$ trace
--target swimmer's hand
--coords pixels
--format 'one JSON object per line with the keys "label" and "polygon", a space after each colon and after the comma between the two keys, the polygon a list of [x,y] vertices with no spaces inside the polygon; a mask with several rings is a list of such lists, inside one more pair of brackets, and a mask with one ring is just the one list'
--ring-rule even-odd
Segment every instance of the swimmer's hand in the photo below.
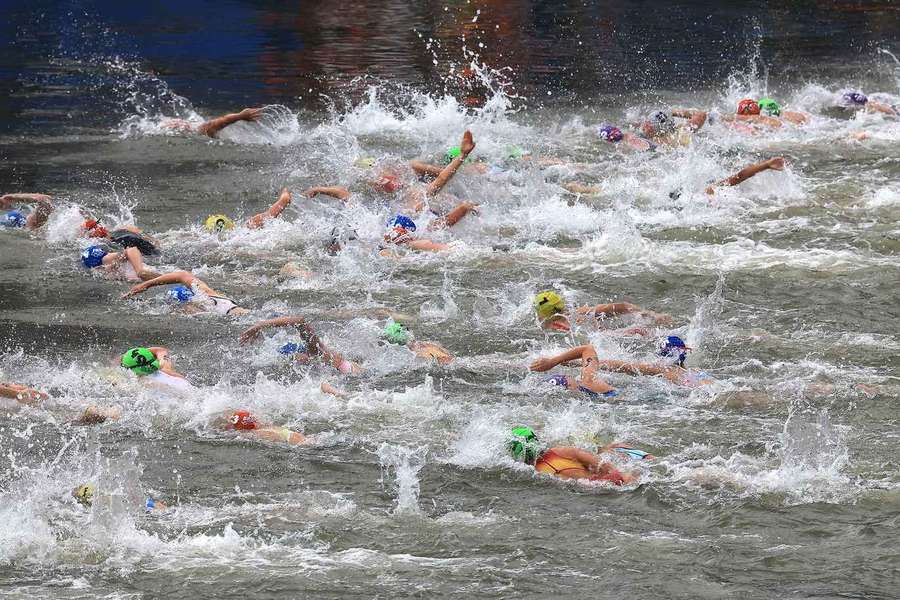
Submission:
{"label": "swimmer's hand", "polygon": [[460,146],[461,156],[464,158],[468,156],[475,148],[475,143],[474,143],[472,134],[468,129],[464,133]]}
{"label": "swimmer's hand", "polygon": [[773,157],[767,161],[767,167],[772,170],[783,171],[785,167],[785,159],[782,157]]}
{"label": "swimmer's hand", "polygon": [[643,311],[639,313],[642,317],[653,320],[655,323],[666,326],[670,326],[673,324],[673,320],[672,316],[664,313],[659,313],[652,311]]}
{"label": "swimmer's hand", "polygon": [[553,368],[558,365],[558,361],[552,357],[542,357],[532,362],[530,366],[530,370],[536,372],[545,372]]}
{"label": "swimmer's hand", "polygon": [[261,328],[259,324],[255,324],[241,333],[239,337],[239,344],[245,345],[257,339],[259,335]]}
{"label": "swimmer's hand", "polygon": [[151,286],[146,285],[148,282],[143,282],[133,286],[129,291],[122,295],[122,299],[126,299],[133,296],[143,292]]}
{"label": "swimmer's hand", "polygon": [[40,391],[20,384],[8,383],[0,383],[0,397],[5,397],[13,399],[22,404],[32,404],[41,401],[46,401],[49,397],[46,393]]}
{"label": "swimmer's hand", "polygon": [[262,108],[246,108],[241,111],[238,114],[241,120],[250,121],[255,121],[259,118]]}

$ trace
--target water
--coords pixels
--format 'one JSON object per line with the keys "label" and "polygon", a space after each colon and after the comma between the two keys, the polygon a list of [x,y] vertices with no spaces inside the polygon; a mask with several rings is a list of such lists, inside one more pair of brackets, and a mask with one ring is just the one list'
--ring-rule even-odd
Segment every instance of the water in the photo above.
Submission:
{"label": "water", "polygon": [[[900,214],[900,122],[869,115],[834,120],[823,115],[839,89],[856,86],[885,101],[899,101],[898,12],[877,3],[799,7],[761,3],[712,9],[697,3],[677,10],[652,3],[565,3],[331,4],[290,11],[270,3],[155,3],[151,8],[99,2],[36,3],[7,8],[0,76],[7,93],[0,101],[0,191],[43,191],[57,198],[57,209],[41,232],[0,231],[0,379],[27,383],[52,394],[46,405],[26,408],[5,400],[0,436],[0,593],[12,597],[294,597],[553,596],[719,598],[895,598],[898,495],[898,218]],[[675,316],[676,330],[695,348],[689,361],[717,377],[710,389],[682,390],[654,380],[609,376],[622,393],[616,404],[595,403],[536,387],[528,362],[570,343],[535,328],[529,298],[552,286],[573,302],[631,301]],[[448,190],[481,203],[481,214],[435,239],[463,242],[453,254],[392,260],[374,257],[373,246],[392,207],[366,192],[359,156],[390,166],[415,157],[436,161],[467,127],[474,131],[478,156],[499,164],[512,144],[570,164],[543,168],[531,163],[481,177],[462,173]],[[127,285],[89,275],[78,265],[80,207],[110,223],[133,222],[162,240],[164,253],[149,263],[160,271],[185,267],[253,310],[251,317],[172,316],[159,291],[120,301]],[[647,155],[624,154],[598,142],[592,127],[602,121],[624,123],[660,106],[686,105],[726,111],[744,97],[765,93],[816,115],[807,127],[749,139],[713,124],[691,147]],[[643,483],[626,489],[545,480],[507,458],[503,445],[508,427],[526,422],[559,445],[625,440],[660,457],[637,467]],[[291,336],[271,333],[258,346],[238,346],[239,331],[276,312],[305,314],[332,345],[364,361],[369,373],[357,381],[286,363],[273,351]],[[165,344],[198,390],[186,396],[155,393],[119,373],[114,363],[123,350],[138,344]],[[438,341],[458,357],[449,367],[430,367],[399,348],[378,345],[379,308],[404,313],[418,339]],[[216,427],[222,412],[239,407],[314,437],[301,449],[243,440]],[[261,125],[234,125],[217,141],[167,135],[160,126],[164,116],[198,120],[254,104],[267,106]],[[214,211],[245,218],[269,205],[285,185],[296,193],[281,222],[219,238],[199,226]],[[704,183],[772,154],[787,156],[790,166],[707,198]],[[654,346],[597,331],[582,334],[606,357],[648,359]],[[334,258],[321,247],[336,221],[356,227],[362,242]],[[121,421],[89,429],[68,422],[91,404],[122,408]],[[301,190],[317,184],[350,185],[361,203],[301,199]],[[74,503],[71,488],[90,479],[98,488],[91,510]],[[575,198],[559,188],[569,181],[603,186],[599,196]],[[316,273],[309,280],[277,277],[289,260]],[[157,516],[143,514],[148,493],[174,506]],[[339,400],[318,391],[323,380],[348,390]],[[848,141],[848,133],[865,130],[869,141]]]}

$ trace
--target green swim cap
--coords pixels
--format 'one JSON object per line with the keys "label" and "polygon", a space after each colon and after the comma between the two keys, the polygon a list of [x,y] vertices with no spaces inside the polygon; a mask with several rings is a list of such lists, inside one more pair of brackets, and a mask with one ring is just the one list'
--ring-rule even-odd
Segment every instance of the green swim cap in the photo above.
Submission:
{"label": "green swim cap", "polygon": [[395,322],[391,322],[383,329],[382,336],[391,343],[404,345],[407,344],[410,338],[410,333],[401,323]]}
{"label": "green swim cap", "polygon": [[447,150],[445,154],[445,162],[449,164],[454,159],[461,156],[461,150],[460,146],[454,146]]}
{"label": "green swim cap", "polygon": [[156,372],[160,367],[159,359],[148,349],[143,347],[138,347],[130,350],[123,354],[121,361],[121,366],[127,368],[140,375],[149,375]]}
{"label": "green swim cap", "polygon": [[762,98],[757,103],[760,109],[761,114],[769,116],[779,116],[781,113],[781,107],[777,102],[769,98]]}
{"label": "green swim cap", "polygon": [[536,460],[540,452],[540,446],[536,435],[530,427],[524,426],[516,427],[511,430],[512,437],[507,444],[507,449],[516,461],[521,461],[527,464],[533,464]]}
{"label": "green swim cap", "polygon": [[354,166],[361,168],[371,168],[376,162],[375,158],[369,157],[362,157],[355,161]]}

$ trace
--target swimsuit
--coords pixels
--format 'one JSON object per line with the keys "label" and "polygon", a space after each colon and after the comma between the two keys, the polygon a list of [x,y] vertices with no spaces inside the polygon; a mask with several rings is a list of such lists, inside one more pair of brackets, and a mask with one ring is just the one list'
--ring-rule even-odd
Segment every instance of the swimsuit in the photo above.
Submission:
{"label": "swimsuit", "polygon": [[211,312],[227,316],[230,312],[236,308],[239,308],[233,301],[227,298],[219,296],[215,296],[209,295],[208,299],[212,304]]}
{"label": "swimsuit", "polygon": [[569,478],[587,479],[591,481],[609,481],[621,486],[624,482],[622,474],[612,467],[608,473],[601,474],[599,473],[593,474],[579,461],[562,457],[554,452],[553,449],[548,449],[539,456],[534,465],[535,469],[539,472]]}
{"label": "swimsuit", "polygon": [[[617,390],[612,389],[602,393],[596,392],[578,384],[576,390],[588,396],[590,399],[598,399],[601,397],[614,397],[618,395]],[[560,374],[556,374],[545,380],[546,383],[571,389],[568,376]]]}

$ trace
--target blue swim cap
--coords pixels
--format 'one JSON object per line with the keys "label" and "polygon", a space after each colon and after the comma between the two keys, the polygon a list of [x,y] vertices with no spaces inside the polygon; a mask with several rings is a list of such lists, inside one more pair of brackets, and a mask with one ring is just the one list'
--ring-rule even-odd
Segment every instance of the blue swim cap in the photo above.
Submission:
{"label": "blue swim cap", "polygon": [[308,350],[305,344],[296,342],[289,342],[280,347],[278,350],[279,354],[288,355],[298,353],[308,353]]}
{"label": "blue swim cap", "polygon": [[0,222],[3,226],[11,228],[20,228],[25,227],[27,220],[23,214],[17,211],[8,211]]}
{"label": "blue swim cap", "polygon": [[844,102],[847,104],[862,106],[867,104],[868,100],[867,96],[861,92],[857,91],[849,91],[844,93],[842,97]]}
{"label": "blue swim cap", "polygon": [[659,348],[658,355],[662,357],[670,357],[677,356],[676,363],[683,367],[686,359],[686,352],[692,348],[687,347],[683,339],[677,336],[668,336],[664,344]]}
{"label": "blue swim cap", "polygon": [[190,301],[195,295],[193,291],[187,287],[182,285],[171,287],[166,293],[166,298],[167,300],[179,303],[185,303]]}
{"label": "blue swim cap", "polygon": [[552,385],[557,386],[568,388],[569,383],[567,375],[557,374],[545,379],[544,382]]}
{"label": "blue swim cap", "polygon": [[155,507],[155,502],[153,498],[152,497],[148,497],[145,502],[145,509],[147,513],[152,512],[152,511]]}
{"label": "blue swim cap", "polygon": [[401,214],[402,215],[396,215],[389,220],[386,226],[389,228],[396,227],[401,227],[411,232],[416,230],[416,225],[414,221],[410,218],[406,216]]}
{"label": "blue swim cap", "polygon": [[614,143],[621,141],[624,137],[622,131],[618,128],[608,124],[601,124],[597,130],[600,138],[607,141]]}
{"label": "blue swim cap", "polygon": [[101,246],[90,246],[81,253],[81,260],[86,268],[95,268],[101,265],[103,258],[108,254]]}

